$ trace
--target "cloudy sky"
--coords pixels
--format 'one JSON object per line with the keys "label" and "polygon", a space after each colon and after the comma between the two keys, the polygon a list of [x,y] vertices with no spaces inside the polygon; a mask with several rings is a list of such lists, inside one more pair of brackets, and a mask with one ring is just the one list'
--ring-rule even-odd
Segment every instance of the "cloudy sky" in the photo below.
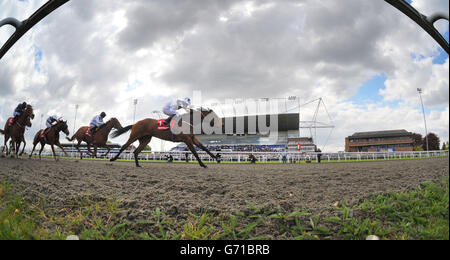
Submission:
{"label": "cloudy sky", "polygon": [[[318,132],[318,143],[328,151],[343,151],[345,137],[359,131],[402,129],[425,134],[417,88],[422,88],[429,132],[434,132],[444,140],[449,140],[449,57],[431,37],[407,17],[381,0],[272,0],[246,1],[224,0],[72,0],[43,20],[23,37],[0,61],[0,121],[1,127],[19,102],[27,101],[35,106],[37,116],[26,137],[30,140],[39,127],[41,113],[46,118],[54,113],[69,120],[70,130],[88,124],[91,118],[102,111],[119,119],[124,126],[133,123],[133,99],[139,99],[135,118],[140,119],[156,116],[151,112],[161,109],[166,102],[177,97],[192,96],[194,91],[201,91],[204,100],[215,100],[299,96],[302,103],[322,97],[336,127],[329,138],[329,129]],[[0,18],[13,17],[23,21],[47,1],[43,0],[0,0]],[[449,0],[413,0],[412,5],[426,15],[449,10]],[[0,27],[0,46],[4,43],[14,31],[11,26]],[[448,42],[449,28],[447,20],[436,23]],[[302,120],[312,120],[313,108],[304,107]],[[324,109],[318,119],[330,123]],[[76,103],[80,106],[75,127],[74,120]],[[162,144],[152,140],[152,147],[159,150]]]}

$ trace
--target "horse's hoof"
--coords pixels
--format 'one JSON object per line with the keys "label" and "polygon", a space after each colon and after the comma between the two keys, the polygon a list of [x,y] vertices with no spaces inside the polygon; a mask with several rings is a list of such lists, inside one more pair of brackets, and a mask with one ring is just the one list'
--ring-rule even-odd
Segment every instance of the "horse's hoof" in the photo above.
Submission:
{"label": "horse's hoof", "polygon": [[209,168],[205,165],[201,166],[205,169]]}

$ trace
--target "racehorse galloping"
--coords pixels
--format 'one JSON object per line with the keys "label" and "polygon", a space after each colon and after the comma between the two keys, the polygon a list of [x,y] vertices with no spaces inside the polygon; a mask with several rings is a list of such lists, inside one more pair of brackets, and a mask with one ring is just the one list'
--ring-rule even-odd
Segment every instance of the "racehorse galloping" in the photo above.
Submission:
{"label": "racehorse galloping", "polygon": [[[119,121],[115,118],[111,118],[111,119],[98,129],[94,136],[92,137],[87,134],[89,127],[85,126],[80,128],[74,135],[71,139],[67,138],[67,140],[71,142],[76,139],[79,143],[75,146],[80,154],[80,159],[83,159],[83,154],[79,148],[82,142],[86,142],[88,149],[88,155],[92,156],[97,157],[97,148],[99,147],[107,149],[107,152],[101,156],[106,156],[110,152],[111,148],[107,145],[108,137],[110,133],[113,128],[118,130],[123,128]],[[93,154],[89,146],[94,145],[94,152]]]}
{"label": "racehorse galloping", "polygon": [[[200,111],[190,110],[190,121],[189,123],[191,130],[189,134],[185,134],[183,133],[174,135],[171,131],[171,129],[163,130],[158,130],[158,122],[162,122],[163,120],[146,119],[136,123],[135,125],[131,125],[116,131],[111,136],[115,138],[131,130],[130,138],[125,145],[123,145],[120,151],[111,161],[117,160],[121,153],[133,143],[138,140],[140,144],[134,152],[135,161],[137,167],[140,167],[138,160],[138,155],[147,145],[151,140],[154,137],[167,141],[176,142],[184,142],[194,155],[202,168],[208,168],[200,159],[193,145],[195,145],[209,154],[213,158],[217,160],[216,156],[211,153],[204,145],[200,143],[193,133],[193,126],[194,128],[193,119],[195,113],[200,113],[200,118],[202,122],[209,115],[213,116],[214,121],[218,120],[221,126],[221,121],[213,111],[208,109],[209,110],[200,109]],[[213,122],[210,120],[210,126],[213,126]],[[183,122],[179,122],[179,125]]]}
{"label": "racehorse galloping", "polygon": [[[23,151],[25,148],[26,144],[24,136],[25,128],[32,126],[31,120],[34,119],[33,107],[28,104],[23,112],[16,120],[11,126],[9,126],[10,118],[5,125],[4,130],[0,130],[0,134],[5,135],[4,146],[2,153],[6,148],[6,155],[9,155],[11,151],[7,148],[7,142],[11,137],[11,150],[14,149],[15,155],[17,159],[19,155],[20,142],[24,142],[24,146]],[[24,152],[22,151],[21,155]]]}
{"label": "racehorse galloping", "polygon": [[69,135],[68,124],[67,126],[67,121],[64,121],[60,120],[54,125],[53,125],[47,133],[45,137],[42,136],[42,132],[45,130],[41,130],[37,132],[34,138],[33,145],[34,145],[31,153],[29,157],[30,158],[31,158],[36,147],[39,142],[41,145],[41,149],[39,152],[39,159],[41,159],[41,154],[46,144],[47,144],[51,146],[54,158],[57,162],[57,159],[54,148],[54,145],[57,145],[64,152],[66,156],[68,155],[60,143],[59,138],[59,136],[60,132],[64,132],[67,135]]}

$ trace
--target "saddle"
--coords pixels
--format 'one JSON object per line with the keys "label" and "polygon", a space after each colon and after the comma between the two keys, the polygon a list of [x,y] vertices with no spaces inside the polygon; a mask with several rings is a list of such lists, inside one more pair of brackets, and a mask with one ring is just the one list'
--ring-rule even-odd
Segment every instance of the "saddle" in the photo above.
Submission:
{"label": "saddle", "polygon": [[170,125],[165,124],[166,119],[160,119],[162,120],[158,120],[157,123],[157,130],[164,131],[168,130],[170,129]]}
{"label": "saddle", "polygon": [[41,130],[41,135],[40,135],[42,139],[46,140],[46,130],[44,129]]}
{"label": "saddle", "polygon": [[46,140],[48,132],[50,131],[51,127],[44,129],[41,130],[41,139],[42,137],[45,141]]}
{"label": "saddle", "polygon": [[87,129],[85,134],[90,137],[94,137],[92,136],[95,134],[91,133],[91,129],[94,127],[88,127],[88,129]]}
{"label": "saddle", "polygon": [[8,120],[8,126],[11,127],[12,127],[12,126],[14,123],[14,117],[10,117]]}

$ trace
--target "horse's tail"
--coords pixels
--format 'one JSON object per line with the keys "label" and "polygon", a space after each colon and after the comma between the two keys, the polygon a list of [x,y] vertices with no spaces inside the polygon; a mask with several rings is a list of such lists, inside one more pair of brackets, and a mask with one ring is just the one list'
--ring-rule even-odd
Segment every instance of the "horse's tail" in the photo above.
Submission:
{"label": "horse's tail", "polygon": [[66,136],[66,139],[70,142],[71,142],[78,138],[79,135],[77,131],[72,137],[73,138],[70,138]]}
{"label": "horse's tail", "polygon": [[131,130],[133,126],[134,125],[129,125],[129,126],[119,129],[115,131],[111,134],[111,137],[114,138],[118,137],[127,132]]}

